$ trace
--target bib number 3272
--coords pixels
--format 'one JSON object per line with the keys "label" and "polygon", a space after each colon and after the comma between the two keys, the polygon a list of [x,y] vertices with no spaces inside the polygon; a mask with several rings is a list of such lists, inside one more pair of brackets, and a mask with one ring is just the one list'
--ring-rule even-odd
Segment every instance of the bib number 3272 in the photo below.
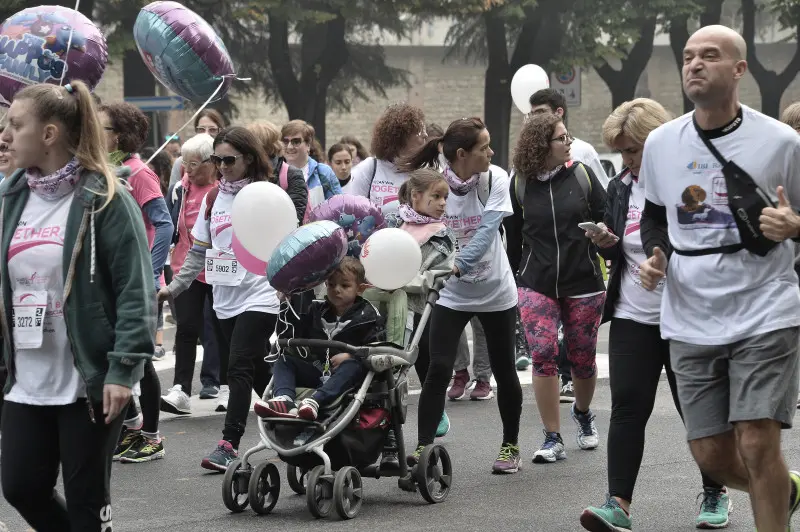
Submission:
{"label": "bib number 3272", "polygon": [[14,344],[17,349],[37,349],[42,346],[43,338],[43,327],[47,307],[48,295],[47,291],[23,291],[14,293],[12,301],[11,321],[12,323]]}
{"label": "bib number 3272", "polygon": [[221,286],[238,286],[243,280],[247,272],[232,253],[228,253],[216,250],[206,250],[205,270],[206,280],[209,284]]}

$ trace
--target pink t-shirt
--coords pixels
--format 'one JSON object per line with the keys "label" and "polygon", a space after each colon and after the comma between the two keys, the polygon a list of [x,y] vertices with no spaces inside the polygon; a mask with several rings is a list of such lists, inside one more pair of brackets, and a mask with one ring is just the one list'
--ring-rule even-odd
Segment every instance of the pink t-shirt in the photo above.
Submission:
{"label": "pink t-shirt", "polygon": [[[150,201],[157,198],[162,197],[159,178],[136,154],[127,159],[123,164],[131,169],[131,175],[127,179],[130,186],[132,195],[141,208]],[[142,212],[143,219],[148,240],[149,248],[152,249],[155,235],[155,228],[144,213]]]}
{"label": "pink t-shirt", "polygon": [[[171,260],[171,266],[176,276],[179,272],[193,243],[192,230],[198,217],[206,214],[199,212],[203,198],[211,190],[217,186],[216,180],[211,184],[203,186],[198,186],[191,183],[185,174],[181,182],[183,190],[181,209],[178,218],[178,241],[175,246]],[[205,273],[203,269],[196,279],[205,283]]]}

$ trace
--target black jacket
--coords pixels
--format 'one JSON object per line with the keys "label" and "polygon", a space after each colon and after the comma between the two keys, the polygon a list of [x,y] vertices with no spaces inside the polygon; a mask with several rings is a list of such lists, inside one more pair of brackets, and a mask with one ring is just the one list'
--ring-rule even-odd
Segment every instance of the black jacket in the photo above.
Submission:
{"label": "black jacket", "polygon": [[[295,207],[299,223],[302,225],[303,223],[308,201],[308,191],[306,181],[302,170],[290,165],[288,169],[287,178],[287,193],[291,199]],[[289,164],[283,157],[273,157],[271,163],[274,169],[274,174],[271,180],[274,183],[279,185],[279,175],[282,165]]]}
{"label": "black jacket", "polygon": [[590,194],[586,197],[579,179],[586,178],[575,173],[578,163],[562,169],[548,181],[541,181],[535,177],[528,178],[522,209],[517,200],[515,180],[511,180],[511,196],[514,214],[506,218],[504,223],[507,231],[507,248],[512,271],[517,272],[517,282],[519,286],[525,287],[552,298],[576,296],[606,290],[596,248],[577,225],[582,222],[603,220],[606,197],[606,192],[589,167],[584,166],[592,183]]}
{"label": "black jacket", "polygon": [[[299,321],[291,310],[284,312],[287,323],[278,322],[278,331],[280,339],[308,339],[335,340],[355,346],[364,346],[372,343],[386,341],[385,320],[370,302],[359,296],[354,303],[341,318],[337,318],[334,308],[328,301],[314,301],[307,312],[300,315]],[[288,348],[285,353],[306,358],[311,362],[326,360],[326,355],[335,356],[335,352],[327,353],[325,349]]]}

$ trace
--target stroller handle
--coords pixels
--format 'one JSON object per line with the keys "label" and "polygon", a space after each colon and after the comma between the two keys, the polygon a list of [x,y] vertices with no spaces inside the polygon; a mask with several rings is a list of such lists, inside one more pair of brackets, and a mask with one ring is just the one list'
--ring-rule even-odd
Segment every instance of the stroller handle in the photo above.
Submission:
{"label": "stroller handle", "polygon": [[339,352],[347,352],[357,358],[366,358],[373,355],[393,355],[407,360],[408,353],[400,349],[384,345],[360,346],[353,346],[343,342],[327,340],[309,339],[278,339],[277,343],[279,347],[303,347],[333,350]]}

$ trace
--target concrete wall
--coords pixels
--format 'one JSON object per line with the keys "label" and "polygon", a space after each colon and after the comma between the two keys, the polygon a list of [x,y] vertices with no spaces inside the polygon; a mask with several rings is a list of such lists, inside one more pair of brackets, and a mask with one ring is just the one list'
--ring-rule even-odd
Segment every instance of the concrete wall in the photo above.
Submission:
{"label": "concrete wall", "polygon": [[[374,97],[372,101],[355,103],[351,113],[329,112],[327,120],[327,136],[329,145],[345,134],[354,134],[368,145],[374,121],[389,102],[407,101],[423,108],[428,121],[438,122],[442,126],[459,117],[483,115],[483,84],[485,67],[456,60],[443,63],[445,49],[441,47],[398,46],[386,49],[388,61],[394,66],[410,70],[411,88],[390,88],[386,99]],[[570,109],[569,128],[572,134],[594,144],[600,152],[607,151],[601,141],[601,126],[611,109],[611,96],[604,82],[592,69],[584,69],[582,76],[582,105]],[[682,108],[680,79],[669,46],[657,46],[640,85],[646,86],[652,98],[658,100],[672,113],[681,114]],[[284,108],[271,108],[260,96],[245,99],[235,98],[240,113],[234,122],[243,124],[256,119],[268,119],[279,125],[289,119]],[[795,43],[785,44],[763,44],[758,47],[759,56],[769,69],[783,69],[794,53]],[[111,66],[97,92],[105,100],[122,99],[122,82],[119,64]],[[760,109],[760,94],[754,79],[748,74],[741,84],[741,102]],[[782,98],[781,109],[800,98],[800,83],[796,78]],[[170,112],[169,123],[173,130],[183,124],[191,115],[189,111]],[[521,123],[521,115],[514,110],[512,126],[512,147]]]}

